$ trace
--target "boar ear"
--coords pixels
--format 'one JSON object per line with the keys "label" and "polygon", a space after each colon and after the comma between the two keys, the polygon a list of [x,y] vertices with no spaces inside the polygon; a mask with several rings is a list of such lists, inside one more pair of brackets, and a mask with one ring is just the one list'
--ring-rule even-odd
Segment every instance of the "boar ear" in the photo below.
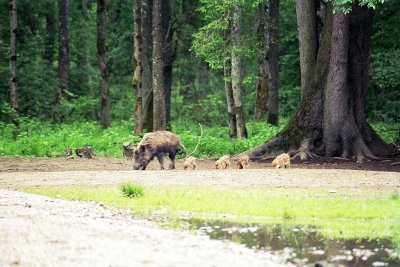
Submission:
{"label": "boar ear", "polygon": [[139,148],[141,152],[144,152],[145,150],[145,146],[143,145],[142,144]]}

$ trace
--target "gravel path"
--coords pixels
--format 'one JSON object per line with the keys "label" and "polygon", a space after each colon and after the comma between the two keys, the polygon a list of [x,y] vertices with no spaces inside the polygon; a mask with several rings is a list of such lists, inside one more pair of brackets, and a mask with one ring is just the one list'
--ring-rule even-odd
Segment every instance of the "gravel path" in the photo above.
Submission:
{"label": "gravel path", "polygon": [[0,189],[0,266],[134,266],[275,266],[285,266],[280,263],[281,258],[266,252],[257,252],[231,242],[211,240],[206,236],[195,235],[185,231],[161,229],[146,221],[133,219],[127,214],[90,203],[74,202],[21,193],[16,191]]}

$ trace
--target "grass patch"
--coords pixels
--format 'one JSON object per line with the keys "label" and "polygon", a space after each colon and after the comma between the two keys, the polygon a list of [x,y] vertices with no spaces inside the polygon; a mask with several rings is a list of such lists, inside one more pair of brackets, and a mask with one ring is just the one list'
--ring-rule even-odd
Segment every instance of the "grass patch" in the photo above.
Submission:
{"label": "grass patch", "polygon": [[265,217],[295,219],[355,219],[366,220],[370,219],[393,220],[400,218],[399,205],[399,200],[394,197],[392,192],[387,192],[387,197],[383,199],[370,198],[366,199],[352,199],[351,196],[347,197],[330,195],[324,190],[290,189],[257,189],[219,188],[207,186],[190,187],[182,186],[166,186],[146,188],[146,194],[142,193],[144,189],[136,185],[129,185],[127,191],[142,197],[135,197],[127,198],[121,195],[122,185],[118,187],[113,186],[89,187],[57,187],[24,189],[25,192],[46,195],[50,197],[60,197],[72,200],[78,199],[85,201],[91,200],[103,203],[108,206],[113,206],[117,208],[132,209],[137,213],[151,212],[157,210],[168,210],[172,213],[181,211],[199,214],[233,214],[237,216]]}
{"label": "grass patch", "polygon": [[135,198],[137,197],[144,196],[144,187],[138,184],[133,184],[129,182],[125,182],[125,183],[120,184],[119,188],[122,193],[123,196],[131,198]]}

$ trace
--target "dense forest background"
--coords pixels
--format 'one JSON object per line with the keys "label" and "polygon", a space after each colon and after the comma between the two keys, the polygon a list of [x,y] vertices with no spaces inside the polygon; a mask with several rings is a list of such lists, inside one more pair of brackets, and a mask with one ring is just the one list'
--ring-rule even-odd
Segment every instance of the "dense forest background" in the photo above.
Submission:
{"label": "dense forest background", "polygon": [[[58,49],[58,5],[56,1],[46,0],[36,1],[18,0],[18,33],[17,37],[18,53],[18,96],[20,112],[23,117],[58,123],[100,120],[100,103],[99,72],[97,66],[96,27],[96,0],[69,1],[69,86],[66,100],[55,106],[57,85]],[[173,62],[173,74],[171,96],[171,120],[197,122],[206,125],[219,125],[224,126],[228,124],[223,70],[211,68],[202,57],[197,57],[192,50],[193,35],[210,20],[206,13],[198,11],[201,5],[200,1],[182,1],[173,1],[173,17],[174,37],[176,41],[176,56]],[[368,92],[366,112],[369,121],[379,121],[391,124],[397,123],[400,119],[400,1],[390,0],[377,6],[374,12],[371,48],[370,82]],[[133,31],[134,24],[133,13],[133,1],[126,0],[106,1],[106,31],[107,65],[111,102],[111,124],[119,122],[133,120],[134,98],[131,82],[133,75],[132,55],[134,46]],[[291,0],[281,0],[279,18],[279,116],[290,117],[293,113],[300,100],[301,88],[295,2]],[[7,123],[13,111],[9,105],[10,91],[8,82],[10,74],[10,44],[9,1],[0,0],[0,16],[2,20],[0,27],[0,122]],[[246,119],[251,121],[254,117],[256,94],[255,76],[257,55],[250,50],[244,63],[243,101]],[[243,32],[254,32],[254,10],[249,6],[243,9]]]}

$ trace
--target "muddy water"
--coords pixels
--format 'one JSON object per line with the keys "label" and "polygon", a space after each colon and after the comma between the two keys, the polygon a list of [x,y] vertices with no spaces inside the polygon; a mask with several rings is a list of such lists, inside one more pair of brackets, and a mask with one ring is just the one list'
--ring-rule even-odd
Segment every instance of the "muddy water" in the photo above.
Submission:
{"label": "muddy water", "polygon": [[377,267],[381,266],[400,267],[400,247],[394,243],[391,237],[369,239],[368,237],[357,239],[331,238],[322,237],[321,230],[311,226],[286,226],[279,224],[268,224],[264,225],[250,224],[244,224],[240,225],[224,221],[208,221],[192,219],[188,221],[192,229],[195,229],[202,234],[206,234],[215,239],[227,239],[257,249],[264,249],[284,256],[288,262],[292,262],[297,266],[331,266],[368,267],[370,266]]}

